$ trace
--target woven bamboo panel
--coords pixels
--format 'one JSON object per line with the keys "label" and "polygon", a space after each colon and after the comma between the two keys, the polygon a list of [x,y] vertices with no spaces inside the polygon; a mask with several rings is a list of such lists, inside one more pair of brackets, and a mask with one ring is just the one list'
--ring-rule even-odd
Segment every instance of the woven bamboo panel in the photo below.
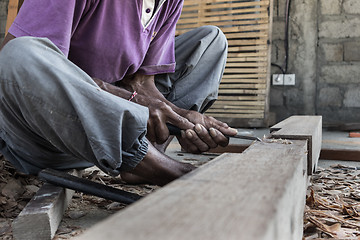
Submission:
{"label": "woven bamboo panel", "polygon": [[228,123],[234,127],[267,127],[269,124],[269,96],[270,74],[270,56],[271,52],[270,45],[272,22],[272,0],[239,0],[235,1],[219,0],[185,0],[184,5],[180,19],[177,25],[177,35],[184,33],[191,29],[205,25],[214,25],[220,27],[228,39],[229,47],[227,63],[221,85],[220,86],[218,100],[206,113]]}

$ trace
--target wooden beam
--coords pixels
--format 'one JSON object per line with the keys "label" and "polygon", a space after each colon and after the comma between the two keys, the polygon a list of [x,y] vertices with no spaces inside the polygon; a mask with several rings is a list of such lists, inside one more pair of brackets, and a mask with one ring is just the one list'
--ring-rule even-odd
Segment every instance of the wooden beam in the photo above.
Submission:
{"label": "wooden beam", "polygon": [[6,26],[5,37],[11,25],[15,19],[20,8],[23,3],[23,0],[9,0],[8,7],[7,19]]}
{"label": "wooden beam", "polygon": [[270,128],[271,136],[273,138],[291,139],[302,140],[308,140],[308,148],[309,152],[308,157],[308,171],[310,176],[316,168],[318,160],[320,155],[322,140],[322,116],[292,116],[277,124]]}
{"label": "wooden beam", "polygon": [[263,240],[301,240],[303,230],[303,214],[307,181],[306,167],[307,161],[307,140],[294,141],[290,144],[256,142],[241,154],[224,154],[192,172],[162,188],[116,214],[92,228],[88,232],[75,239],[82,240],[89,240],[102,239],[113,240],[121,238],[130,240],[137,239],[146,239],[150,240],[167,239],[240,239]]}
{"label": "wooden beam", "polygon": [[[26,239],[49,240],[53,238],[63,217],[63,214],[71,200],[74,193],[74,191],[60,187],[47,183],[45,183],[38,191],[36,194],[25,207],[14,221],[12,225],[14,238],[20,240]],[[72,169],[71,174],[78,176],[82,174],[78,171]]]}
{"label": "wooden beam", "polygon": [[325,148],[327,149],[322,149],[320,155],[320,159],[329,160],[334,160],[353,161],[360,161],[360,150],[352,149],[354,150],[346,149],[329,149]]}

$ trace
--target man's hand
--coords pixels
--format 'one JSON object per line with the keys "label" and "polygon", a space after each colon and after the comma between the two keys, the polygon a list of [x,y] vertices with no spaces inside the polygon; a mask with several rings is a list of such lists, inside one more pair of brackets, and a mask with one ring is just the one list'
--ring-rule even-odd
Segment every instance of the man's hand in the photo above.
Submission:
{"label": "man's hand", "polygon": [[[180,143],[185,150],[196,153],[203,152],[220,145],[221,146],[227,146],[229,139],[223,135],[235,135],[237,131],[235,129],[229,128],[227,124],[210,117],[197,112],[179,108],[167,100],[159,91],[156,87],[154,81],[154,76],[149,76],[138,74],[126,78],[119,82],[119,90],[114,90],[112,85],[107,87],[107,91],[120,96],[129,96],[134,90],[138,93],[132,101],[149,108],[150,117],[149,115],[147,138],[151,141],[161,144],[167,140],[169,136],[169,132],[165,123],[169,123],[183,130],[181,137],[178,137]],[[103,84],[98,83],[104,90]],[[126,92],[120,94],[121,90]]]}
{"label": "man's hand", "polygon": [[174,112],[172,108],[166,103],[162,101],[153,99],[146,105],[149,109],[149,117],[147,129],[147,137],[151,142],[155,142],[159,144],[163,143],[168,139],[169,135],[169,131],[165,123],[169,123],[182,129],[194,129],[195,125],[185,118]]}
{"label": "man's hand", "polygon": [[177,137],[181,145],[186,151],[194,153],[199,153],[207,151],[211,148],[215,148],[219,145],[224,147],[228,145],[229,139],[225,135],[232,136],[237,134],[237,130],[229,127],[226,123],[221,122],[212,117],[204,115],[195,111],[187,111],[186,118],[190,121],[195,124],[194,129],[188,129],[182,132],[181,137]]}

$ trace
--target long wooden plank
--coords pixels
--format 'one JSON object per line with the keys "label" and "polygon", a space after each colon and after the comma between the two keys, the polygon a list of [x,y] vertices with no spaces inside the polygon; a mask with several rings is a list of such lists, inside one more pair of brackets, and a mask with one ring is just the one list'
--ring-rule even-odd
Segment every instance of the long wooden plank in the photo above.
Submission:
{"label": "long wooden plank", "polygon": [[248,83],[244,84],[222,84],[220,85],[220,89],[225,89],[232,88],[230,89],[237,88],[256,88],[261,89],[266,87],[266,84],[250,83],[251,84]]}
{"label": "long wooden plank", "polygon": [[[234,114],[236,113],[207,113],[205,114],[210,115],[216,118],[221,121],[223,121],[227,123],[231,126],[235,126],[239,125],[244,126],[259,127],[263,126],[260,124],[259,126],[258,121],[258,119],[260,119],[264,118],[264,113],[258,114],[238,113]],[[239,122],[237,119],[238,118],[243,118],[248,119],[244,121],[250,123],[247,125],[242,125],[244,122],[240,120]],[[253,125],[251,123],[258,123]]]}
{"label": "long wooden plank", "polygon": [[295,141],[291,144],[269,143],[255,143],[242,154],[225,154],[178,180],[153,193],[97,225],[76,239],[81,240],[105,239],[110,240],[121,238],[131,240],[145,239],[149,240],[168,239],[217,239],[285,240],[300,240],[302,236],[303,216],[307,180],[306,169],[306,158],[307,144],[305,139],[304,141]]}
{"label": "long wooden plank", "polygon": [[[204,4],[204,7],[206,7],[208,9],[224,8],[243,7],[249,7],[262,6],[266,6],[270,3],[269,2],[268,0],[264,1],[258,1],[250,2],[248,1],[244,2],[224,1],[212,1],[214,0],[208,1],[201,1],[201,2],[192,0],[194,1],[185,1],[184,4],[184,9],[188,10],[188,9],[192,10],[196,10],[199,3],[200,4]],[[211,3],[215,3],[217,2],[222,2],[222,4],[218,4],[210,5],[212,4]],[[206,3],[210,3],[210,4],[206,5],[205,6]],[[195,8],[193,7],[188,7],[191,6],[195,6]]]}
{"label": "long wooden plank", "polygon": [[247,74],[227,74],[222,77],[225,78],[257,78],[257,79],[266,77],[266,74],[262,73],[255,73],[249,74],[249,73]]}
{"label": "long wooden plank", "polygon": [[268,63],[266,62],[227,62],[226,65],[226,67],[266,67]]}
{"label": "long wooden plank", "polygon": [[[14,221],[12,225],[14,238],[20,240],[30,239],[43,240],[49,240],[53,238],[63,217],[64,212],[71,201],[74,191],[69,189],[65,189],[48,183],[45,183],[25,207]],[[71,170],[70,173],[76,176],[80,176],[82,173],[76,170]]]}
{"label": "long wooden plank", "polygon": [[[198,18],[182,18],[178,21],[180,24],[189,23],[199,22],[204,23],[208,23],[222,21],[226,21],[231,22],[234,18],[234,16],[229,16],[223,15],[225,16],[215,16],[203,18],[202,19]],[[260,13],[254,14],[247,14],[237,15],[236,18],[237,20],[246,19],[253,19],[266,18],[268,17],[268,13],[267,12],[263,13],[261,11]]]}
{"label": "long wooden plank", "polygon": [[[211,10],[204,8],[205,12],[204,12],[203,16],[207,17],[212,16],[219,16],[233,14],[231,15],[242,14],[242,15],[249,14],[257,14],[267,12],[267,7],[259,7],[257,8],[237,8],[239,9],[233,8],[229,9],[217,8],[212,8]],[[198,16],[196,11],[188,10],[189,9],[184,9],[181,14],[182,19],[183,18],[197,18]],[[213,6],[215,5],[210,5]]]}
{"label": "long wooden plank", "polygon": [[251,100],[255,101],[260,100],[258,99],[264,100],[265,96],[258,95],[256,96],[218,96],[218,101],[221,100],[228,101],[226,100],[233,101],[240,101]]}
{"label": "long wooden plank", "polygon": [[[212,22],[212,25],[217,25],[215,26],[221,27],[225,30],[229,26],[229,22],[231,25],[232,26],[245,26],[252,25],[263,24],[268,22],[268,18],[263,18],[259,19],[250,20],[244,19],[238,19],[240,20],[233,19],[230,23],[229,21],[224,21]],[[180,32],[183,33],[190,30],[191,29],[199,26],[199,23],[195,21],[191,23],[180,23],[182,22],[177,23],[177,29],[176,34],[177,36]]]}
{"label": "long wooden plank", "polygon": [[23,0],[9,0],[8,7],[7,17],[6,28],[5,35],[7,34],[8,30],[15,19],[17,15],[18,11],[22,4]]}
{"label": "long wooden plank", "polygon": [[213,105],[213,106],[217,106],[217,105],[221,106],[226,105],[231,105],[229,106],[233,105],[238,106],[238,105],[255,106],[263,106],[264,104],[264,102],[262,101],[218,101],[220,100],[216,101]]}
{"label": "long wooden plank", "polygon": [[273,138],[294,139],[307,139],[309,144],[308,149],[309,149],[308,160],[308,169],[309,175],[316,169],[321,149],[322,139],[322,116],[292,116],[275,125],[270,128],[271,134]]}
{"label": "long wooden plank", "polygon": [[255,90],[245,89],[222,89],[218,91],[220,92],[218,93],[227,94],[265,94],[265,90],[259,89]]}

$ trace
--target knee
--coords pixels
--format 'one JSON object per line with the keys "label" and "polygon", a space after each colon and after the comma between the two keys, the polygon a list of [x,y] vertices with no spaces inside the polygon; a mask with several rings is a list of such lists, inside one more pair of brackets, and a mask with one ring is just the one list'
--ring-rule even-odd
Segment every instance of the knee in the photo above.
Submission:
{"label": "knee", "polygon": [[223,49],[227,50],[228,44],[227,39],[225,35],[219,27],[211,25],[208,25],[200,27],[200,31],[203,31],[208,36],[212,38],[213,40],[214,47],[218,48],[219,49]]}
{"label": "knee", "polygon": [[19,76],[27,76],[28,82],[31,77],[33,69],[39,68],[42,64],[49,57],[43,52],[50,48],[52,43],[48,39],[44,38],[24,37],[19,37],[21,38],[16,38],[8,42],[3,48],[0,53],[0,72],[2,78],[10,80],[19,79]]}
{"label": "knee", "polygon": [[3,69],[7,69],[11,70],[13,69],[18,71],[24,67],[29,68],[34,64],[41,58],[45,56],[44,52],[48,49],[52,49],[57,50],[49,39],[45,38],[25,37],[20,37],[12,40],[7,43],[3,48],[0,53],[0,64]]}

